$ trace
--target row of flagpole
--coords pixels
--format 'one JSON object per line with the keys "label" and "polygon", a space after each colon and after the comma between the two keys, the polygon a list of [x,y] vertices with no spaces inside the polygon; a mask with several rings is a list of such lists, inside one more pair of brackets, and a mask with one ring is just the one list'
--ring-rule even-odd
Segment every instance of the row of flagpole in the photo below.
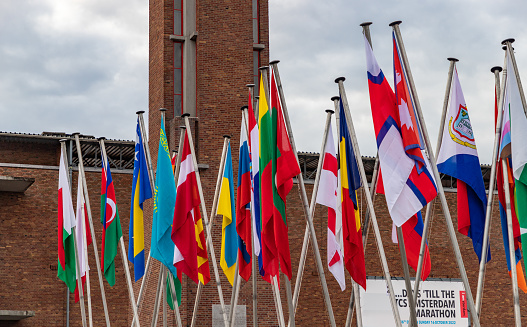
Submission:
{"label": "row of flagpole", "polygon": [[[457,265],[464,285],[469,309],[474,326],[478,326],[481,306],[490,229],[491,212],[501,129],[507,74],[513,73],[517,83],[523,109],[527,108],[511,44],[513,40],[505,40],[507,67],[509,59],[514,72],[504,69],[502,76],[503,82],[499,85],[499,70],[494,68],[498,109],[489,194],[486,213],[476,301],[473,298],[440,177],[436,162],[440,150],[456,59],[449,57],[450,64],[435,157],[432,149],[399,28],[400,20],[391,24],[398,47],[412,102],[415,106],[417,127],[422,133],[424,148],[437,187],[437,191]],[[320,177],[331,118],[333,111],[328,110],[321,151],[311,201],[308,201],[302,174],[297,175],[298,187],[306,221],[306,229],[294,292],[292,293],[290,281],[284,273],[288,309],[288,326],[295,326],[295,316],[307,252],[311,240],[330,325],[336,325],[313,222],[313,218]],[[374,169],[371,188],[369,188],[356,137],[342,78],[338,78],[336,82],[339,88],[340,97],[333,98],[336,112],[338,105],[342,106],[344,115],[337,120],[345,120],[350,136],[353,150],[367,204],[367,210],[361,234],[364,248],[371,221],[390,299],[395,323],[400,327],[401,321],[395,298],[389,270],[373,205],[373,196],[376,192],[377,168]],[[186,128],[181,130],[179,150],[183,147],[183,137],[186,130],[199,192],[201,210],[204,216],[207,250],[212,259],[224,326],[229,327],[234,326],[236,309],[241,279],[238,272],[238,257],[230,304],[230,313],[226,310],[211,233],[214,218],[217,214],[219,195],[229,137],[225,136],[212,208],[208,218],[188,116],[183,116]],[[411,286],[402,227],[396,227],[410,311],[410,325],[417,326],[416,302],[424,259],[433,202],[427,205],[413,291]],[[511,261],[515,254],[507,160],[501,159],[507,213],[509,249],[516,326],[521,325],[516,265]],[[78,133],[74,134],[79,158],[79,186],[85,191],[79,193],[84,198],[96,261],[101,292],[107,327],[110,324],[96,242],[93,236],[93,224]],[[121,236],[119,243],[133,315],[133,324],[139,327],[139,311],[143,298],[146,277],[152,266],[149,253],[137,303],[134,295],[123,238]],[[166,298],[166,280],[170,280],[169,285],[176,312],[178,326],[182,326],[174,283],[167,268],[161,267],[156,294],[152,327],[157,324],[161,291]],[[280,100],[283,110],[283,116],[292,149],[298,165],[298,157],[276,61],[270,63],[277,85]],[[358,286],[352,279],[352,296],[345,326],[350,326],[353,307],[357,315],[357,325],[362,326],[359,299]],[[277,276],[273,274],[271,283],[280,327],[285,327],[285,318],[282,308]],[[83,326],[87,326],[79,260],[75,260]],[[138,112],[141,134],[149,166],[149,179],[154,189],[152,166],[145,135],[142,112]],[[253,324],[257,325],[256,255],[252,252],[253,282]],[[191,325],[195,327],[203,285],[200,280],[196,295]],[[89,279],[89,275],[86,271],[88,310],[88,324],[93,325]],[[261,67],[264,91],[260,96],[270,100],[266,67]],[[106,155],[104,139],[100,138],[103,169],[109,169],[109,161]],[[370,47],[369,23],[361,24]],[[87,259],[87,242],[84,236],[83,243],[84,255]],[[181,159],[181,149],[177,158],[177,170]],[[60,147],[65,154],[65,145],[63,141]],[[244,129],[249,134],[246,118]],[[242,108],[243,118],[248,113]],[[162,322],[167,323],[165,312]],[[74,254],[78,256],[80,250],[76,249]],[[377,156],[375,167],[380,162]],[[164,109],[161,114],[164,123]],[[177,185],[177,173],[174,177]]]}

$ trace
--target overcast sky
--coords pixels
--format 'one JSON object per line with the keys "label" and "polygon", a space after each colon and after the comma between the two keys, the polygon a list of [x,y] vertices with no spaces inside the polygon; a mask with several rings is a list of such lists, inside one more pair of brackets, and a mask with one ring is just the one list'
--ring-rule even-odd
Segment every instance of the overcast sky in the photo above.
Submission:
{"label": "overcast sky", "polygon": [[[374,156],[376,151],[367,86],[364,44],[359,23],[372,20],[371,31],[374,53],[389,82],[393,85],[392,47],[390,21],[403,20],[400,28],[433,146],[436,142],[449,64],[446,57],[457,57],[460,61],[457,66],[482,163],[489,163],[494,135],[493,128],[494,79],[490,71],[491,66],[503,65],[504,53],[501,49],[501,40],[511,37],[516,38],[514,45],[519,69],[527,81],[527,4],[521,1],[360,1],[332,0],[323,2],[312,0],[270,0],[270,41],[271,59],[281,59],[279,67],[298,150],[319,152],[326,108],[334,108],[330,98],[338,93],[334,79],[339,76],[346,76],[345,86],[362,154]],[[134,139],[135,110],[146,110],[148,93],[148,0],[82,0],[70,1],[48,0],[0,1],[0,131],[38,133],[45,131],[79,132],[96,136],[121,139]]]}

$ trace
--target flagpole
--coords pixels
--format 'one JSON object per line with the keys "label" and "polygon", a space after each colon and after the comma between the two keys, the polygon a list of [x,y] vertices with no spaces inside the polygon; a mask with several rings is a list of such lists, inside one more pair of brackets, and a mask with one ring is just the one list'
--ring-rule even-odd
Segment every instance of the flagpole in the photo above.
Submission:
{"label": "flagpole", "polygon": [[[254,254],[254,247],[251,254],[252,260],[252,283],[253,293],[252,297],[253,305],[253,326],[258,327],[257,310],[257,263],[258,257]],[[255,108],[254,90],[255,84],[246,84],[249,90],[251,105]],[[248,110],[244,111],[246,125],[249,121]],[[251,216],[252,231],[256,230],[256,226],[254,226],[252,217]],[[254,245],[253,232],[251,232],[251,239],[252,245]],[[250,140],[250,131],[247,125],[247,135]],[[254,211],[254,208],[251,202],[251,210]],[[257,158],[253,160],[258,160]]]}
{"label": "flagpole", "polygon": [[[132,307],[134,319],[136,320],[136,327],[140,327],[139,318],[138,316],[134,293],[130,275],[126,252],[124,242],[124,238],[121,236],[120,240],[119,240],[124,270],[129,293],[130,303]],[[106,138],[102,137],[99,140],[103,157],[106,163],[110,164],[109,163],[106,152],[104,140]]]}
{"label": "flagpole", "polygon": [[[417,298],[419,291],[419,285],[420,285],[422,269],[424,261],[424,255],[426,247],[429,230],[429,227],[431,219],[431,210],[434,204],[435,200],[433,198],[427,206],[423,230],[423,234],[421,240],[418,263],[414,285],[413,301],[417,304]],[[446,58],[450,61],[446,87],[440,124],[436,148],[435,158],[437,159],[441,146],[446,116],[448,109],[449,99],[451,88],[453,73],[458,59],[454,58]]]}
{"label": "flagpole", "polygon": [[[223,151],[222,154],[216,188],[210,219],[211,220],[207,221],[207,212],[205,204],[197,160],[195,153],[194,144],[189,121],[190,113],[186,113],[181,116],[184,120],[187,131],[188,138],[193,161],[196,179],[197,181],[202,211],[207,233],[206,237],[207,251],[210,252],[216,281],[217,285],[219,298],[222,310],[224,325],[228,327],[228,319],[224,301],[215,253],[213,245],[211,231],[213,219],[216,214],[218,203],[219,191],[219,185],[221,185],[222,175],[227,148],[227,144],[229,137],[224,137]],[[191,327],[194,327],[197,321],[197,312],[203,285],[199,281],[192,318]]]}
{"label": "flagpole", "polygon": [[231,297],[229,319],[229,327],[234,327],[237,299],[238,301],[238,293],[241,280],[241,278],[239,278],[239,258],[240,260],[238,253],[237,254],[237,258],[235,264],[235,272],[233,284],[233,289],[231,293]]}
{"label": "flagpole", "polygon": [[[93,316],[92,311],[91,292],[91,288],[89,274],[89,269],[86,269],[85,273],[86,279],[86,287],[88,307],[88,317],[89,327],[93,327]],[[84,253],[86,262],[85,263],[87,268],[89,268],[87,239],[86,238],[87,232],[85,224],[85,209],[83,204],[82,210],[81,223],[83,227],[82,232]],[[82,184],[81,185],[81,192],[84,200],[84,192],[82,192]],[[82,183],[82,179],[79,173],[78,178]],[[85,199],[84,202],[85,204]],[[93,243],[93,238],[92,241]]]}
{"label": "flagpole", "polygon": [[[320,181],[320,176],[323,165],[324,155],[329,131],[329,127],[331,122],[331,117],[334,111],[329,109],[325,111],[327,112],[326,119],[325,128],[323,134],[321,150],[319,154],[318,164],[311,199],[310,206],[310,210],[312,217],[314,214],[316,203],[316,198]],[[295,285],[293,299],[293,306],[295,314],[298,306],[298,300],[303,276],[308,246],[309,246],[309,226],[306,224],[303,243]]]}
{"label": "flagpole", "polygon": [[515,260],[515,254],[514,237],[512,219],[511,203],[508,179],[509,181],[508,170],[508,166],[506,162],[506,159],[502,158],[501,160],[502,167],[503,181],[503,185],[505,193],[506,209],[507,221],[509,248],[509,252],[511,271],[511,276],[513,293],[514,313],[515,319],[515,323],[516,327],[521,327],[521,316],[519,299],[519,295],[517,275]]}
{"label": "flagpole", "polygon": [[[418,326],[416,314],[416,308],[414,299],[410,280],[410,276],[406,253],[403,233],[401,227],[396,227],[398,243],[401,256],[401,261],[403,269],[406,290],[409,307],[410,317],[410,322],[409,326],[413,326],[417,327]],[[417,289],[414,293],[417,294]]]}
{"label": "flagpole", "polygon": [[156,326],[159,314],[159,305],[160,299],[162,292],[163,269],[163,265],[161,263],[158,276],[158,280],[155,298],[154,299],[154,305],[151,323],[151,327],[152,327]]}
{"label": "flagpole", "polygon": [[[72,228],[72,233],[74,245],[75,264],[76,270],[76,274],[77,276],[76,281],[79,297],[79,303],[80,307],[83,327],[86,327],[86,317],[83,292],[81,275],[80,274],[80,270],[78,256],[78,251],[76,237],[76,228],[74,225]],[[67,154],[65,143],[66,139],[60,139],[61,149],[64,154]],[[68,184],[70,184],[70,197],[71,195],[71,186],[72,182],[68,181]],[[64,166],[67,166],[64,161]]]}
{"label": "flagpole", "polygon": [[[319,249],[318,242],[313,222],[313,218],[309,209],[309,205],[302,172],[296,177],[299,184],[299,190],[303,206],[305,217],[309,226],[311,235],[314,253],[321,285],[328,314],[331,326],[336,327],[335,320],[327,286],[326,280]],[[282,106],[283,113],[292,149],[298,165],[299,164],[298,155],[289,117],[287,106],[277,65],[280,61],[276,60],[269,63],[272,68],[275,75],[278,90]],[[294,310],[293,312],[293,318],[294,316]]]}
{"label": "flagpole", "polygon": [[[491,169],[489,183],[489,188],[487,202],[486,214],[484,231],[483,244],[489,244],[489,238],[492,214],[492,206],[494,198],[494,192],[496,180],[496,167],[499,144],[501,133],[502,114],[504,110],[501,110],[502,101],[501,100],[502,97],[500,85],[499,74],[502,70],[502,68],[498,66],[494,66],[491,70],[495,78],[495,89],[497,100],[497,102],[501,104],[498,108],[498,116],[496,122],[496,129],[494,141]],[[482,299],[485,279],[487,255],[488,246],[483,246],[479,270],[476,299],[476,310],[479,316],[481,312]],[[505,72],[502,76],[506,77]]]}
{"label": "flagpole", "polygon": [[[515,251],[513,230],[512,223],[512,216],[510,198],[510,194],[508,186],[508,176],[507,165],[505,159],[502,159],[502,167],[504,182],[508,227],[510,260],[513,291],[514,307],[516,326],[521,326],[521,316],[519,298],[518,284],[516,266],[513,262],[513,257],[515,259]],[[508,72],[506,67],[503,74],[507,77],[507,74],[514,73],[518,86],[520,97],[524,111],[527,115],[527,107],[519,74],[517,67],[513,49],[511,44],[515,40],[510,38],[503,41],[502,44],[506,46],[507,50],[507,55],[509,55],[511,60],[514,72]]]}
{"label": "flagpole", "polygon": [[75,139],[78,158],[78,163],[79,175],[82,179],[82,185],[84,193],[86,209],[88,215],[88,219],[90,227],[90,234],[95,257],[95,261],[98,274],[100,290],[101,290],[101,296],[105,315],[106,325],[108,327],[110,326],[110,322],[106,299],[104,286],[100,264],[98,250],[94,233],[94,228],[89,197],[88,189],[85,174],[82,155],[82,150],[80,144],[79,133],[74,133],[73,136]]}
{"label": "flagpole", "polygon": [[[141,135],[143,142],[143,147],[145,154],[148,167],[149,179],[150,184],[153,191],[155,190],[154,175],[152,166],[150,153],[149,146],[147,146],[148,141],[147,140],[146,133],[143,116],[144,111],[137,111],[136,113],[138,116]],[[150,271],[151,267],[151,251],[149,250],[146,262],[145,270],[141,284],[137,300],[138,315],[141,310],[144,291],[146,284],[147,286],[146,280],[149,276]],[[134,320],[132,324],[133,327]]]}
{"label": "flagpole", "polygon": [[172,296],[173,305],[176,312],[176,318],[177,326],[179,327],[183,327],[181,316],[179,309],[179,303],[177,297],[177,292],[175,291],[175,287],[173,279],[174,278],[170,271],[165,267],[165,269],[167,269],[168,276],[170,289]]}
{"label": "flagpole", "polygon": [[397,304],[395,300],[393,287],[381,237],[375,212],[369,188],[366,186],[368,185],[366,176],[353,124],[345,90],[343,85],[344,77],[339,77],[334,81],[338,84],[341,100],[343,104],[349,131],[353,146],[355,155],[361,176],[362,184],[364,187],[364,191],[370,212],[372,225],[373,227],[379,254],[385,278],[386,283],[389,293],[392,310],[394,316],[394,320],[397,326],[402,326]]}
{"label": "flagpole", "polygon": [[166,271],[168,270],[164,267],[160,267],[163,271],[162,291],[163,297],[163,327],[167,327],[167,294],[166,290],[167,286],[167,276],[168,278]]}
{"label": "flagpole", "polygon": [[[457,240],[450,213],[444,192],[434,156],[429,155],[430,164],[435,178],[442,207],[446,222],[447,228],[454,252],[461,277],[463,281],[467,298],[469,309],[473,318],[473,322],[476,327],[480,326],[479,318],[475,309],[474,301],[472,293]],[[395,21],[390,24],[394,30],[397,41],[399,45],[402,58],[410,85],[411,93],[415,102],[418,122],[419,122],[422,129],[426,147],[429,151],[432,149],[426,127],[423,120],[423,116],[419,100],[416,93],[415,86],[409,65],[401,35],[399,28],[400,21]]]}

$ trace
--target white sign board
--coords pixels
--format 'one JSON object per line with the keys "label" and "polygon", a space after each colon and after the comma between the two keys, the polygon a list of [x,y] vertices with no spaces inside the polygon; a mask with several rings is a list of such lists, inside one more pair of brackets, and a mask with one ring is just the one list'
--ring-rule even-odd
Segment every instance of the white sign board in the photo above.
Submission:
{"label": "white sign board", "polygon": [[[440,325],[459,326],[468,326],[468,315],[467,302],[464,287],[462,281],[426,281],[420,283],[418,298],[416,308],[417,319],[419,326],[436,326]],[[363,324],[364,327],[379,327],[396,326],[394,320],[391,308],[388,290],[384,279],[367,279],[367,292],[360,288],[360,302]],[[395,295],[395,299],[399,309],[401,321],[403,326],[408,326],[410,317],[409,312],[409,306],[405,284],[404,280],[392,280]]]}

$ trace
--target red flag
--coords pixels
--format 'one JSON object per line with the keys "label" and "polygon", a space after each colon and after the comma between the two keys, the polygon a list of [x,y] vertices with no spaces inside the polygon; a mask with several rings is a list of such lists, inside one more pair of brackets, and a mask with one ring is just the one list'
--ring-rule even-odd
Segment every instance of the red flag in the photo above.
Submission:
{"label": "red flag", "polygon": [[201,203],[193,160],[188,139],[188,130],[185,134],[184,145],[182,150],[181,163],[177,188],[177,193],[171,237],[175,245],[174,256],[174,266],[180,271],[184,273],[197,283],[200,281],[205,285],[210,279],[210,275],[208,263],[208,259],[202,221],[199,208]]}

